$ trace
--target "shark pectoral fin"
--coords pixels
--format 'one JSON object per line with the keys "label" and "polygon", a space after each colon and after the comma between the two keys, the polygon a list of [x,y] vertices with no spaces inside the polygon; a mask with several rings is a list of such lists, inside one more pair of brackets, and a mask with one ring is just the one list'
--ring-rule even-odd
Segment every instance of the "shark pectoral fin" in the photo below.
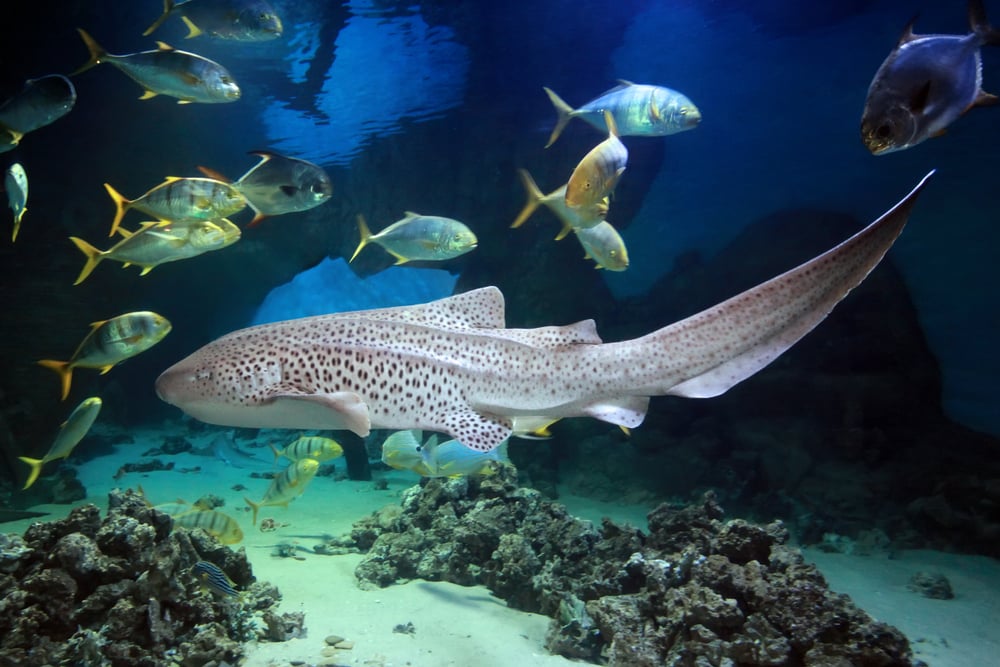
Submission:
{"label": "shark pectoral fin", "polygon": [[583,408],[584,414],[606,422],[630,428],[638,426],[643,422],[648,408],[649,397],[643,396],[626,396],[620,398],[587,405]]}
{"label": "shark pectoral fin", "polygon": [[470,449],[482,452],[489,452],[501,444],[512,434],[513,421],[509,418],[479,412],[470,408],[465,408],[447,412],[439,422],[441,429]]}
{"label": "shark pectoral fin", "polygon": [[292,421],[312,425],[311,428],[328,429],[347,429],[362,437],[367,436],[371,427],[368,406],[358,394],[351,392],[339,392],[320,394],[307,393],[297,388],[283,387],[278,385],[261,401],[287,416],[286,421],[293,417]]}

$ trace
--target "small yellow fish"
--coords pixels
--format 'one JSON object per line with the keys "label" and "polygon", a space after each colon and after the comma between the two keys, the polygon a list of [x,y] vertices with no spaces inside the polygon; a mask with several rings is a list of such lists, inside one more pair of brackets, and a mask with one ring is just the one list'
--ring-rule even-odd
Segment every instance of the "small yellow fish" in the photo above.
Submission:
{"label": "small yellow fish", "polygon": [[[244,534],[235,520],[230,516],[222,512],[210,509],[202,510],[188,504],[189,511],[171,514],[174,524],[190,530],[201,529],[216,538],[221,544],[228,545],[235,544],[243,540]],[[160,509],[159,505],[154,509]]]}
{"label": "small yellow fish", "polygon": [[603,200],[611,194],[626,168],[628,151],[617,135],[617,129],[610,112],[605,112],[605,120],[609,128],[609,137],[593,148],[580,162],[574,170],[566,186],[565,202],[567,206],[578,211],[583,215],[592,218],[593,207],[599,206]]}
{"label": "small yellow fish", "polygon": [[320,463],[314,459],[305,458],[292,463],[281,473],[274,477],[270,486],[261,501],[255,502],[245,497],[246,502],[252,510],[253,514],[252,524],[256,525],[258,512],[261,507],[268,506],[287,506],[290,501],[303,493],[307,485],[315,476]]}
{"label": "small yellow fish", "polygon": [[626,270],[629,265],[628,253],[623,239],[614,227],[606,220],[593,227],[574,230],[577,238],[586,252],[585,258],[593,259],[596,263],[597,267],[618,272]]}
{"label": "small yellow fish", "polygon": [[68,457],[78,443],[85,437],[98,415],[102,406],[102,400],[96,396],[86,399],[79,404],[61,426],[57,436],[47,453],[40,460],[22,456],[18,458],[32,468],[23,489],[29,488],[37,479],[44,464],[59,459]]}
{"label": "small yellow fish", "polygon": [[84,338],[68,361],[40,360],[39,364],[54,371],[60,376],[62,388],[62,401],[69,395],[73,367],[100,369],[101,374],[107,373],[115,365],[148,349],[164,338],[171,330],[171,323],[159,314],[149,311],[136,311],[117,316],[111,319],[92,323],[91,330]]}
{"label": "small yellow fish", "polygon": [[16,240],[23,216],[26,211],[26,206],[28,195],[28,181],[26,173],[21,163],[14,163],[7,170],[5,174],[5,183],[9,204],[14,216],[14,221],[12,241]]}
{"label": "small yellow fish", "polygon": [[390,225],[377,234],[372,235],[362,215],[357,216],[361,240],[350,260],[352,262],[368,243],[373,242],[381,246],[397,259],[396,265],[416,260],[443,260],[453,258],[475,249],[478,241],[474,233],[465,225],[457,220],[438,216],[426,216],[407,211],[404,218]]}
{"label": "small yellow fish", "polygon": [[[561,221],[563,225],[555,240],[560,240],[573,230],[596,226],[603,221],[603,215],[607,213],[608,203],[607,197],[600,203],[604,207],[596,206],[586,211],[582,211],[568,207],[565,202],[566,184],[548,194],[543,194],[529,173],[522,168],[518,172],[527,194],[527,202],[515,221],[511,224],[511,228],[516,228],[522,225],[534,212],[539,204],[547,206]],[[596,217],[584,217],[587,213]]]}
{"label": "small yellow fish", "polygon": [[216,221],[198,220],[183,222],[144,222],[139,230],[133,233],[120,228],[118,230],[125,238],[110,249],[102,251],[76,236],[69,238],[83,253],[88,259],[73,285],[81,284],[100,262],[106,259],[122,262],[124,266],[136,265],[142,267],[141,275],[145,275],[155,267],[165,263],[193,257],[229,246],[240,239],[241,230],[229,220],[221,219]]}
{"label": "small yellow fish", "polygon": [[318,436],[301,436],[280,451],[272,445],[271,448],[274,453],[276,462],[283,456],[293,461],[309,458],[322,462],[343,456],[343,450],[340,444],[330,438]]}
{"label": "small yellow fish", "polygon": [[131,208],[142,211],[164,221],[181,222],[199,220],[218,220],[238,212],[247,206],[247,201],[232,185],[215,179],[196,177],[184,178],[172,176],[134,200],[129,200],[116,191],[110,184],[105,183],[104,187],[115,203],[116,211],[109,236],[114,236],[126,211]]}

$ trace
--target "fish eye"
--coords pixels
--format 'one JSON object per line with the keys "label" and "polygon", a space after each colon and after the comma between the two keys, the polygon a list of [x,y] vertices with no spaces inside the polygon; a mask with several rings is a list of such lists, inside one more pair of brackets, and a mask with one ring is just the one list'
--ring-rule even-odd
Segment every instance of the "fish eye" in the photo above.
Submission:
{"label": "fish eye", "polygon": [[892,129],[891,125],[887,124],[883,124],[878,127],[875,132],[876,136],[881,139],[889,139],[892,135]]}

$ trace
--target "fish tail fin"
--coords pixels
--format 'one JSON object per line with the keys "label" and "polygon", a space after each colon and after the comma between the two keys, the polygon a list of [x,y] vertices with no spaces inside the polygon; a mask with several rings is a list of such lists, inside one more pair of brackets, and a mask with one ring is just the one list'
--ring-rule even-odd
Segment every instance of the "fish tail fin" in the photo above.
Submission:
{"label": "fish tail fin", "polygon": [[20,216],[16,216],[14,222],[12,236],[12,243],[15,242],[18,234],[21,222]]}
{"label": "fish tail fin", "polygon": [[108,53],[91,35],[81,28],[77,28],[78,32],[83,40],[90,54],[89,60],[83,65],[72,73],[71,75],[79,74],[93,67],[101,62],[102,58],[106,57]]}
{"label": "fish tail fin", "polygon": [[252,510],[252,525],[256,525],[257,518],[260,507],[261,504],[255,503],[245,496],[244,498],[245,501]]}
{"label": "fish tail fin", "polygon": [[359,214],[357,217],[358,225],[360,236],[360,241],[349,261],[350,264],[369,242],[372,236],[370,229],[368,227],[363,215]]}
{"label": "fish tail fin", "polygon": [[273,444],[269,444],[270,448],[274,454],[275,458],[275,464],[277,464],[283,454],[283,451],[279,451]]}
{"label": "fish tail fin", "polygon": [[527,194],[527,200],[525,205],[515,220],[510,226],[512,228],[519,228],[534,212],[544,196],[527,170],[523,169],[518,169],[518,173]]}
{"label": "fish tail fin", "polygon": [[144,36],[148,36],[161,26],[163,22],[167,19],[174,8],[174,0],[164,0],[164,10],[160,17],[159,17],[141,34]]}
{"label": "fish tail fin", "polygon": [[574,109],[564,101],[553,91],[547,87],[543,87],[554,107],[557,113],[557,121],[555,126],[545,147],[548,148],[557,140],[561,133],[572,117]]}
{"label": "fish tail fin", "polygon": [[968,7],[970,27],[975,34],[981,39],[983,44],[996,46],[1000,44],[1000,31],[993,27],[989,22],[982,0],[970,0]]}
{"label": "fish tail fin", "polygon": [[73,285],[78,285],[86,279],[103,258],[104,253],[100,250],[81,239],[77,237],[69,237],[79,250],[84,253],[87,259],[79,275]]}
{"label": "fish tail fin", "polygon": [[45,359],[37,362],[41,366],[48,368],[54,371],[60,376],[61,384],[61,400],[65,400],[69,395],[71,383],[72,369],[70,362]]}
{"label": "fish tail fin", "polygon": [[23,456],[18,458],[31,467],[28,477],[22,490],[25,490],[32,486],[39,476],[44,462],[42,459],[35,459]]}
{"label": "fish tail fin", "polygon": [[113,237],[118,230],[118,228],[124,216],[127,205],[132,203],[119,193],[108,183],[104,183],[104,187],[114,202],[116,207],[116,212],[114,220],[113,220],[109,237]]}

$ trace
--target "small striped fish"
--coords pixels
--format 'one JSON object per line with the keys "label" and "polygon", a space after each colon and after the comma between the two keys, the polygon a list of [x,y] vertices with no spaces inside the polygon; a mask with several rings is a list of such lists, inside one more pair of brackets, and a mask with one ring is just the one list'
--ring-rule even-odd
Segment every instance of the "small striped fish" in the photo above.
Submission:
{"label": "small striped fish", "polygon": [[114,236],[127,210],[134,208],[164,221],[183,222],[198,220],[218,220],[239,212],[248,205],[246,199],[230,184],[215,179],[196,177],[185,178],[170,176],[162,183],[154,187],[136,199],[130,200],[119,193],[108,183],[103,184],[116,206],[116,214],[108,237]]}
{"label": "small striped fish", "polygon": [[314,459],[306,458],[292,463],[280,474],[275,476],[263,499],[255,503],[248,498],[244,499],[252,509],[253,515],[252,524],[256,525],[257,517],[260,507],[269,506],[287,506],[289,502],[301,494],[317,472],[320,463]]}
{"label": "small striped fish", "polygon": [[223,570],[213,563],[202,560],[194,564],[191,568],[191,573],[205,586],[215,594],[225,597],[235,597],[240,594],[236,589],[233,581],[227,576]]}
{"label": "small striped fish", "polygon": [[271,448],[275,455],[276,462],[283,456],[294,462],[307,458],[322,462],[343,456],[343,449],[336,441],[330,438],[318,436],[301,436],[280,451],[272,445]]}

